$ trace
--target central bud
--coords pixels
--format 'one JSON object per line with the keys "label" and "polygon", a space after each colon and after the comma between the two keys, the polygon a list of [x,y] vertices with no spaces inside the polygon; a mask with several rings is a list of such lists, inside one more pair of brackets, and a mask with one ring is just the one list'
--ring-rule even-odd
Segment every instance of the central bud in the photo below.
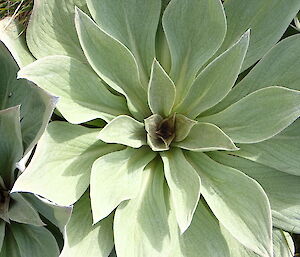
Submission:
{"label": "central bud", "polygon": [[169,145],[171,143],[175,136],[175,115],[171,116],[160,121],[157,125],[155,132],[157,138],[159,138]]}
{"label": "central bud", "polygon": [[145,128],[147,132],[147,142],[150,147],[155,151],[161,151],[168,150],[171,143],[175,137],[175,123],[176,117],[174,113],[171,117],[164,118],[157,114],[155,114],[145,119]]}
{"label": "central bud", "polygon": [[195,121],[189,119],[182,115],[173,113],[175,114],[165,118],[158,114],[154,114],[146,119],[144,120],[145,124],[145,128],[147,132],[147,142],[153,151],[164,151],[169,149],[171,144],[173,141],[178,142],[183,140],[187,135],[192,126],[195,124]]}

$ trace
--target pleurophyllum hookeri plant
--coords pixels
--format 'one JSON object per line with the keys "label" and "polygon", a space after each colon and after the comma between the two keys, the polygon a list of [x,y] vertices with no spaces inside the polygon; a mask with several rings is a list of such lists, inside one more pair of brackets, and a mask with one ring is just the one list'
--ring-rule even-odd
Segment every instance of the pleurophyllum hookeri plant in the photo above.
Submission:
{"label": "pleurophyllum hookeri plant", "polygon": [[[23,155],[28,156],[36,143],[45,129],[51,115],[57,99],[31,83],[25,80],[17,80],[17,74],[19,67],[3,44],[0,41],[0,256],[3,257],[54,257],[59,255],[59,250],[58,245],[54,237],[49,230],[45,228],[45,224],[40,217],[39,213],[57,225],[63,225],[63,220],[57,221],[58,216],[63,217],[65,210],[42,201],[35,197],[20,193],[10,193],[22,165],[16,165],[22,159]],[[22,59],[18,59],[20,65],[26,61],[25,52]],[[3,26],[2,20],[0,26]]]}
{"label": "pleurophyllum hookeri plant", "polygon": [[[276,44],[300,8],[299,0],[252,0],[228,0],[223,6],[220,0],[139,0],[87,0],[87,6],[80,0],[36,1],[27,32],[27,43],[31,52],[38,60],[20,70],[19,77],[28,79],[60,98],[57,108],[68,122],[52,122],[41,139],[31,163],[15,184],[13,191],[33,192],[61,205],[74,205],[73,214],[65,229],[65,244],[61,256],[108,256],[114,246],[118,257],[173,256],[195,257],[264,256],[291,256],[293,248],[289,234],[283,231],[300,232],[300,131],[300,72],[300,35],[292,36]],[[95,119],[103,119],[108,123],[103,129],[79,125]]]}

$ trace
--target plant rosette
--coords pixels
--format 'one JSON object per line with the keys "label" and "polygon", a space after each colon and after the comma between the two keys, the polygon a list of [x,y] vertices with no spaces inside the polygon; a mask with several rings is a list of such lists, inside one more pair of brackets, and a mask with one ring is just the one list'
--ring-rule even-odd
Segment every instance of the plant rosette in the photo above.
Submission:
{"label": "plant rosette", "polygon": [[[293,244],[288,232],[300,232],[300,159],[300,121],[296,119],[300,116],[300,35],[289,37],[276,44],[300,8],[299,0],[291,0],[288,4],[281,0],[255,1],[230,0],[222,4],[220,0],[122,1],[86,0],[66,1],[43,0],[35,3],[27,33],[27,44],[36,61],[20,69],[18,76],[29,80],[52,94],[61,97],[56,107],[68,122],[52,122],[38,144],[33,160],[12,189],[16,192],[33,192],[61,205],[74,205],[73,213],[64,231],[65,243],[61,256],[108,256],[114,246],[118,257],[165,256],[203,257],[236,256],[291,256]],[[95,119],[105,120],[107,124],[102,128],[91,128],[81,125]],[[7,45],[14,51],[13,43],[8,39]]]}

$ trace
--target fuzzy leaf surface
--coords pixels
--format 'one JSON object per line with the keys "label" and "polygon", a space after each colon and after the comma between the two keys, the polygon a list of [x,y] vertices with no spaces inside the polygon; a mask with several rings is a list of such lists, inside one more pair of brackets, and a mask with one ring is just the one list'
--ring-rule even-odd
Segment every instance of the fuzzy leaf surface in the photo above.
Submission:
{"label": "fuzzy leaf surface", "polygon": [[173,247],[174,251],[171,256],[175,256],[178,257],[182,256],[189,257],[199,257],[199,253],[201,253],[201,256],[230,257],[228,247],[224,238],[221,232],[219,222],[207,206],[203,199],[199,201],[191,225],[183,235],[178,234],[179,250]]}
{"label": "fuzzy leaf surface", "polygon": [[98,76],[92,69],[82,62],[66,56],[52,56],[48,57],[42,58],[20,70],[18,73],[18,78],[25,78],[33,82],[43,89],[60,98],[57,107],[64,117],[71,123],[77,124],[99,118],[109,121],[118,115],[129,113],[127,108],[125,99],[119,96],[112,94],[103,84]]}
{"label": "fuzzy leaf surface", "polygon": [[87,191],[79,200],[74,206],[72,214],[70,219],[67,225],[66,225],[64,234],[65,240],[65,244],[63,249],[59,257],[80,257],[84,256],[93,257],[107,257],[112,249],[113,247],[113,238],[112,223],[113,219],[112,215],[94,225],[93,224],[90,201],[89,196]]}
{"label": "fuzzy leaf surface", "polygon": [[155,160],[148,165],[143,172],[142,185],[137,197],[126,202],[121,203],[117,209],[115,214],[114,225],[114,232],[117,255],[121,257],[138,257],[142,256],[147,257],[163,257],[168,256],[170,245],[166,200],[164,194],[164,179],[163,168],[160,160]]}
{"label": "fuzzy leaf surface", "polygon": [[10,206],[8,214],[10,220],[21,223],[26,224],[28,224],[36,226],[43,226],[45,225],[42,221],[38,213],[34,208],[21,194],[17,193],[12,193],[14,194],[10,194]]}
{"label": "fuzzy leaf surface", "polygon": [[161,0],[151,0],[153,1],[143,0],[139,1],[133,0],[121,1],[123,0],[113,0],[109,1],[101,0],[88,0],[87,3],[91,14],[95,21],[102,29],[125,45],[133,54],[137,62],[139,69],[139,74],[142,84],[147,87],[152,62],[155,55],[155,39],[161,8]]}
{"label": "fuzzy leaf surface", "polygon": [[276,87],[274,86],[258,90],[248,95],[219,113],[210,116],[198,118],[199,120],[216,124],[218,126],[236,143],[257,143],[273,137],[287,127],[300,116],[300,91],[293,90],[281,87]]}
{"label": "fuzzy leaf surface", "polygon": [[273,225],[284,230],[296,233],[300,233],[300,228],[299,224],[300,216],[300,190],[299,186],[300,180],[300,176],[295,176],[263,165],[243,158],[222,153],[215,152],[209,154],[214,160],[224,165],[232,167],[241,171],[258,182],[263,188],[269,199],[272,211]]}
{"label": "fuzzy leaf surface", "polygon": [[214,125],[209,123],[199,122],[193,126],[187,136],[183,141],[174,143],[174,146],[180,147],[180,148],[192,151],[199,151],[204,152],[206,151],[225,150],[233,151],[238,149],[231,140],[221,129]]}
{"label": "fuzzy leaf surface", "polygon": [[186,152],[187,159],[196,170],[201,178],[202,185],[201,192],[208,204],[210,208],[221,224],[224,225],[237,240],[248,248],[261,255],[271,257],[272,251],[271,224],[271,211],[268,199],[262,187],[255,181],[238,170],[220,164],[214,161],[205,154],[201,153]]}
{"label": "fuzzy leaf surface", "polygon": [[75,203],[86,190],[90,182],[90,173],[93,162],[102,155],[114,151],[118,150],[122,147],[113,144],[109,146],[96,139],[99,129],[91,129],[62,122],[52,122],[48,127],[47,131],[42,137],[36,149],[36,153],[25,172],[21,174],[14,186],[13,191],[34,193],[54,202],[60,205],[67,206]]}
{"label": "fuzzy leaf surface", "polygon": [[22,32],[21,27],[16,20],[12,20],[11,17],[7,17],[0,20],[0,39],[5,45],[7,47],[17,63],[19,67],[22,67],[27,65],[34,61],[35,59],[31,54],[26,43],[25,37],[25,33],[20,33]]}
{"label": "fuzzy leaf surface", "polygon": [[63,0],[59,1],[55,0],[38,0],[40,1],[35,1],[27,31],[26,36],[28,47],[36,59],[52,55],[64,55],[76,58],[76,59],[84,61],[86,60],[80,46],[75,27],[74,20],[75,6],[86,10],[86,0]]}
{"label": "fuzzy leaf surface", "polygon": [[135,148],[138,148],[146,144],[146,132],[143,123],[137,121],[129,116],[124,115],[120,115],[114,119],[104,127],[101,131],[98,136],[99,139],[107,143],[112,143],[121,144]]}
{"label": "fuzzy leaf surface", "polygon": [[299,71],[300,67],[300,60],[297,54],[300,50],[300,35],[294,35],[281,41],[276,45],[258,62],[242,81],[237,84],[221,102],[204,113],[207,116],[219,112],[249,94],[259,89],[271,86],[281,86],[296,90],[300,90],[300,85],[298,81],[300,80],[300,75]]}
{"label": "fuzzy leaf surface", "polygon": [[151,71],[151,75],[148,88],[148,102],[151,110],[153,114],[158,114],[166,118],[170,114],[174,104],[176,94],[176,90],[175,86],[173,82],[158,62],[158,61],[154,60]]}
{"label": "fuzzy leaf surface", "polygon": [[91,202],[93,214],[93,218],[94,224],[109,215],[122,201],[134,198],[137,196],[141,183],[143,170],[148,163],[157,155],[146,147],[138,149],[129,148],[108,154],[101,157],[94,162],[91,175]]}
{"label": "fuzzy leaf surface", "polygon": [[194,169],[188,162],[185,158],[181,149],[177,148],[173,148],[168,151],[160,153],[164,164],[164,169],[165,175],[168,185],[170,189],[170,195],[172,202],[174,206],[177,222],[181,232],[182,233],[187,230],[191,222],[200,197],[200,190],[201,182],[200,178],[197,173]]}
{"label": "fuzzy leaf surface", "polygon": [[241,150],[233,154],[237,155],[273,168],[290,174],[300,176],[300,158],[299,160],[300,152],[300,133],[299,135],[300,127],[300,121],[298,118],[296,121],[284,130],[281,133],[270,139],[259,143],[253,144],[240,144]]}
{"label": "fuzzy leaf surface", "polygon": [[252,65],[257,61],[280,39],[292,20],[296,15],[300,8],[300,2],[297,0],[290,0],[288,6],[284,0],[267,0],[263,1],[257,0],[248,1],[240,0],[232,0],[224,2],[224,7],[227,19],[227,31],[225,39],[219,52],[222,52],[233,44],[247,29],[251,28],[251,38],[248,52],[245,59],[242,70],[246,69]]}
{"label": "fuzzy leaf surface", "polygon": [[42,227],[38,227],[26,224],[12,223],[10,226],[14,239],[15,237],[16,244],[19,250],[21,257],[34,256],[52,257],[56,257],[59,255],[59,251],[57,243],[54,237],[46,228]]}
{"label": "fuzzy leaf surface", "polygon": [[84,13],[77,8],[75,22],[78,35],[82,48],[89,63],[100,77],[110,86],[117,91],[126,96],[128,102],[129,108],[133,113],[133,115],[137,116],[141,119],[149,115],[150,111],[146,103],[147,96],[145,88],[143,88],[139,80],[137,64],[131,52],[121,43],[101,29],[99,26]]}
{"label": "fuzzy leaf surface", "polygon": [[226,96],[234,85],[241,68],[249,43],[249,37],[250,33],[248,30],[237,42],[208,65],[197,77],[193,83],[187,95],[179,106],[174,110],[193,119],[197,117],[198,115],[216,104]]}
{"label": "fuzzy leaf surface", "polygon": [[220,46],[224,38],[226,30],[226,23],[224,11],[220,0],[172,0],[168,5],[163,15],[162,22],[170,50],[171,58],[171,67],[170,76],[176,85],[177,95],[176,104],[180,98],[185,96],[201,66],[204,65]]}

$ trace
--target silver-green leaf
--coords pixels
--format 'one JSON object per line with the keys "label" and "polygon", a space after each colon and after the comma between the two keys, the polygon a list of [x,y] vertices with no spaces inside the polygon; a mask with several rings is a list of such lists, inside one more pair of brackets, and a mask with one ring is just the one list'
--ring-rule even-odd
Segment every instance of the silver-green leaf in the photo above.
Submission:
{"label": "silver-green leaf", "polygon": [[183,141],[174,143],[172,145],[188,150],[193,151],[200,151],[202,152],[220,150],[225,150],[234,151],[238,149],[233,142],[221,129],[214,125],[209,123],[199,122],[193,126],[187,136]]}
{"label": "silver-green leaf", "polygon": [[129,116],[124,115],[120,115],[114,119],[110,122],[102,129],[97,138],[107,143],[112,143],[121,144],[135,148],[138,148],[146,144],[146,132],[143,123],[137,121]]}
{"label": "silver-green leaf", "polygon": [[113,216],[111,215],[105,219],[94,225],[93,224],[90,201],[89,196],[87,191],[79,200],[79,201],[75,203],[71,217],[68,223],[65,228],[64,235],[65,242],[64,247],[59,257],[80,257],[84,256],[93,257],[107,257],[112,249],[113,247],[113,232],[112,228]]}
{"label": "silver-green leaf", "polygon": [[115,243],[118,256],[123,257],[162,257],[169,256],[168,254],[171,248],[170,243],[166,201],[164,193],[164,177],[162,164],[160,160],[155,160],[148,165],[143,172],[142,184],[137,197],[121,204],[116,210],[114,222],[114,231]]}
{"label": "silver-green leaf", "polygon": [[248,95],[219,113],[209,116],[199,118],[199,121],[211,122],[218,126],[236,143],[256,143],[273,137],[287,127],[300,116],[300,91],[293,90],[281,87],[276,87],[274,86],[258,90]]}
{"label": "silver-green leaf", "polygon": [[128,148],[124,150],[111,153],[103,156],[96,160],[93,165],[91,175],[90,190],[93,219],[94,223],[96,223],[107,216],[123,201],[136,197],[139,191],[141,184],[143,170],[148,163],[157,155],[146,147],[138,149]]}
{"label": "silver-green leaf", "polygon": [[148,90],[148,100],[149,106],[153,114],[158,114],[165,117],[169,116],[173,107],[175,99],[176,94],[176,90],[175,86],[173,82],[168,75],[164,70],[157,60],[154,60],[152,65],[151,74]]}
{"label": "silver-green leaf", "polygon": [[95,21],[102,29],[121,42],[132,52],[137,62],[139,69],[139,74],[142,84],[147,87],[152,61],[155,56],[155,37],[157,29],[161,8],[161,0],[138,0],[140,1],[130,0],[125,1],[121,0],[112,0],[108,1],[104,0],[88,0],[87,3],[91,14]]}
{"label": "silver-green leaf", "polygon": [[175,108],[176,112],[183,114],[193,119],[203,112],[216,104],[224,98],[229,92],[233,86],[238,76],[247,50],[249,43],[249,37],[250,31],[247,31],[236,43],[210,63],[197,77],[191,86],[186,97],[182,99],[184,101]]}
{"label": "silver-green leaf", "polygon": [[170,194],[175,211],[175,213],[178,225],[182,234],[187,230],[190,225],[200,197],[200,188],[201,182],[200,178],[192,166],[188,162],[185,158],[181,149],[177,148],[173,148],[168,151],[162,152],[161,155],[164,165],[164,169],[165,175],[168,185],[170,189]]}
{"label": "silver-green leaf", "polygon": [[76,13],[75,22],[78,35],[81,45],[89,63],[99,76],[110,86],[117,91],[126,96],[129,108],[133,113],[136,116],[140,119],[150,115],[150,111],[146,103],[147,96],[145,88],[143,88],[138,78],[138,71],[137,64],[131,52],[121,43],[101,29],[101,28],[84,13],[80,10],[76,8]]}
{"label": "silver-green leaf", "polygon": [[35,154],[27,169],[23,172],[14,185],[12,191],[17,192],[27,192],[34,193],[63,206],[67,206],[76,202],[86,190],[90,182],[90,174],[93,162],[101,156],[107,153],[121,149],[123,147],[116,145],[106,145],[96,138],[99,132],[99,129],[91,129],[81,126],[72,125],[65,122],[52,122],[38,144]]}
{"label": "silver-green leaf", "polygon": [[271,228],[272,228],[270,204],[266,194],[260,185],[255,181],[238,170],[220,164],[214,161],[205,154],[192,152],[186,152],[187,159],[196,170],[201,178],[202,185],[201,192],[208,204],[210,208],[221,224],[225,226],[228,230],[240,243],[262,256],[271,257],[273,252],[272,245],[272,241]]}
{"label": "silver-green leaf", "polygon": [[168,5],[163,15],[162,22],[170,50],[171,56],[171,68],[170,75],[176,86],[177,93],[176,104],[180,98],[185,96],[199,69],[204,65],[220,46],[224,38],[226,30],[226,23],[224,11],[221,2],[218,0],[172,0]]}
{"label": "silver-green leaf", "polygon": [[82,123],[93,119],[100,118],[109,121],[118,115],[130,113],[127,108],[125,99],[119,96],[112,94],[103,84],[101,80],[93,70],[81,61],[65,56],[52,56],[48,57],[42,58],[31,64],[21,69],[18,73],[18,78],[25,78],[35,83],[40,87],[54,95],[60,97],[57,107],[64,117],[71,123]]}

